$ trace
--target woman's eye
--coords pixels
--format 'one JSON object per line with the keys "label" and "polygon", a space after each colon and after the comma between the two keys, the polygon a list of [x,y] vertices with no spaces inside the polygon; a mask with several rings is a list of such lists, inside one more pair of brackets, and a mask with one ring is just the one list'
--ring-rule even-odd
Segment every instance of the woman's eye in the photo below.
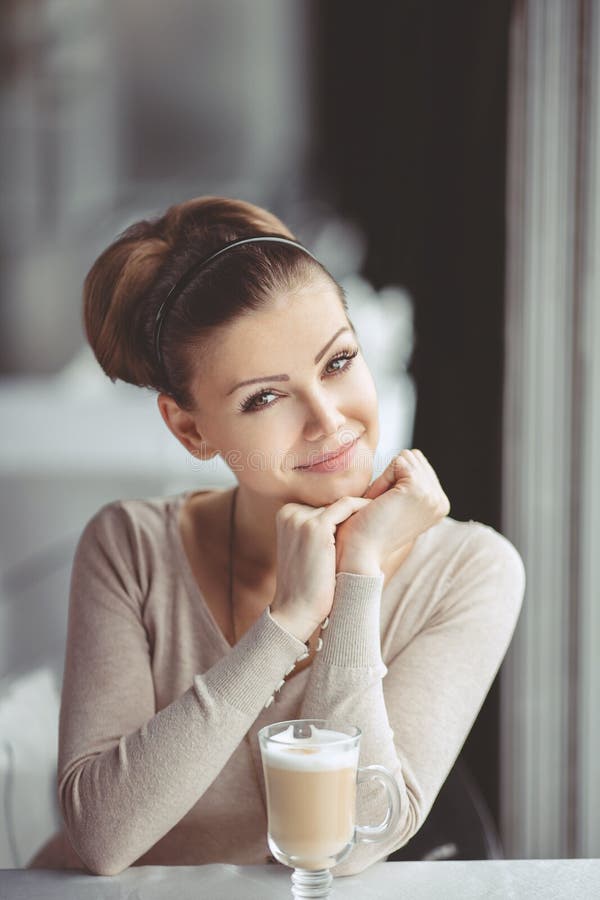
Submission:
{"label": "woman's eye", "polygon": [[264,397],[269,395],[276,396],[272,391],[264,391],[249,398],[242,403],[241,407],[242,411],[255,410],[272,404],[261,403],[257,402]]}
{"label": "woman's eye", "polygon": [[348,361],[346,365],[338,369],[333,369],[333,374],[336,374],[340,372],[345,371],[351,367],[352,361],[358,354],[358,348],[353,349],[345,349],[338,354],[328,363],[328,367],[339,361]]}
{"label": "woman's eye", "polygon": [[[326,370],[329,369],[329,374],[335,376],[347,371],[351,368],[353,359],[358,355],[358,348],[346,348],[334,356],[326,366]],[[240,405],[239,409],[243,412],[252,412],[271,407],[275,405],[277,400],[270,402],[260,402],[264,397],[273,396],[277,396],[272,390],[263,390],[246,398]],[[346,361],[346,364],[337,368],[330,369],[334,363]]]}

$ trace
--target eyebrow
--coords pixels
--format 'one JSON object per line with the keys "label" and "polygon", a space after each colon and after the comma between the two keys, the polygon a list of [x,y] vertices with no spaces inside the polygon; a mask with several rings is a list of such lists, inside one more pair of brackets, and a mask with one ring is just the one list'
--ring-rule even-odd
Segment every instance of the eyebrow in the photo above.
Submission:
{"label": "eyebrow", "polygon": [[[249,379],[238,383],[227,392],[227,397],[241,387],[247,385],[260,382],[273,381],[290,381],[289,375],[285,374],[277,374]],[[342,332],[352,330],[347,326],[342,326],[334,335],[317,355],[314,360],[315,366]]]}

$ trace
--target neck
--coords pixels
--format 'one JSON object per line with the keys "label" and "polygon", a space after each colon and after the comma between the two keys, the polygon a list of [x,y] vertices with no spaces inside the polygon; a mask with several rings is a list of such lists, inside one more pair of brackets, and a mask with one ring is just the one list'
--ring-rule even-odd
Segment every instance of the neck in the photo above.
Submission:
{"label": "neck", "polygon": [[283,502],[253,492],[242,485],[238,485],[235,503],[234,522],[236,578],[240,574],[247,582],[254,583],[271,580],[276,574],[277,551],[276,516]]}

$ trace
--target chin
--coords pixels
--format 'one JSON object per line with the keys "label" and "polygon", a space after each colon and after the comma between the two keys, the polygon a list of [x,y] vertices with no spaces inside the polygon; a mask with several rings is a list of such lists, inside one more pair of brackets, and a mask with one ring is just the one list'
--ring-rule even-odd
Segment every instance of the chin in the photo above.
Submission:
{"label": "chin", "polygon": [[306,486],[302,493],[310,496],[310,504],[315,506],[328,505],[345,496],[361,497],[371,482],[370,473],[364,471],[349,473],[344,473],[344,477],[339,477],[339,474],[322,474],[318,476],[309,476],[313,483]]}

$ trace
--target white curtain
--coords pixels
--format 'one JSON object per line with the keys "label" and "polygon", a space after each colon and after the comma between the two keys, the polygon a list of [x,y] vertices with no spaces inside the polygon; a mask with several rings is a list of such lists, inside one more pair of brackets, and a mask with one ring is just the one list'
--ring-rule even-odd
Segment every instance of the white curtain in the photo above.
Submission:
{"label": "white curtain", "polygon": [[503,672],[501,772],[502,836],[508,857],[600,857],[600,706],[596,692],[600,683],[600,275],[598,260],[600,248],[600,0],[518,0],[511,27],[507,207],[507,295],[504,427],[503,530],[522,551],[528,575],[528,587],[520,622]]}

